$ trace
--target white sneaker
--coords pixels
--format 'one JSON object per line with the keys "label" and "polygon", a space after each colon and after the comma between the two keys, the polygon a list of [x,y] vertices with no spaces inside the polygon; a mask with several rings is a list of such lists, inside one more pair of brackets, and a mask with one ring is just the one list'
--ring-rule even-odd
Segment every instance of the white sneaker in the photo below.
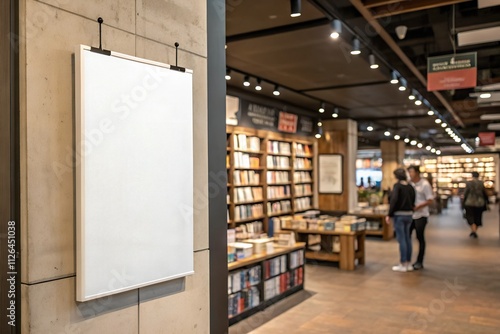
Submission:
{"label": "white sneaker", "polygon": [[411,264],[407,266],[407,271],[409,272],[414,271],[414,269],[412,265]]}
{"label": "white sneaker", "polygon": [[408,271],[407,267],[400,264],[399,265],[393,266],[392,269],[394,271],[402,272],[406,272]]}

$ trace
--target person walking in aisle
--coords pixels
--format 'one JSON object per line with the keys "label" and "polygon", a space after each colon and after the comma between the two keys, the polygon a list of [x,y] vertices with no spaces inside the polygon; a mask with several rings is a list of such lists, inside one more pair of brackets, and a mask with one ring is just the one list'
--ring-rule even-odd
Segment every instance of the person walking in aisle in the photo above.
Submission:
{"label": "person walking in aisle", "polygon": [[414,229],[416,230],[416,234],[419,245],[419,250],[416,262],[412,265],[415,270],[423,269],[423,263],[426,245],[424,232],[427,224],[430,213],[429,210],[429,205],[433,203],[434,197],[431,185],[426,179],[422,178],[421,179],[419,166],[410,166],[408,169],[411,183],[415,190],[416,196],[413,218],[410,228],[410,239]]}
{"label": "person walking in aisle", "polygon": [[392,269],[394,271],[405,272],[414,270],[411,264],[412,245],[410,235],[410,227],[412,220],[413,209],[415,205],[415,189],[408,183],[406,171],[401,168],[399,168],[394,171],[394,175],[398,181],[394,186],[390,196],[390,204],[388,216],[386,217],[386,221],[389,225],[393,221],[394,228],[396,232],[396,237],[399,244],[400,261],[399,265],[393,266]]}
{"label": "person walking in aisle", "polygon": [[464,194],[463,202],[465,209],[465,213],[466,219],[471,228],[471,232],[469,236],[472,238],[477,238],[477,231],[478,227],[482,226],[482,217],[483,211],[488,210],[488,197],[486,192],[484,186],[483,182],[479,180],[479,172],[472,172],[473,180],[467,182]]}

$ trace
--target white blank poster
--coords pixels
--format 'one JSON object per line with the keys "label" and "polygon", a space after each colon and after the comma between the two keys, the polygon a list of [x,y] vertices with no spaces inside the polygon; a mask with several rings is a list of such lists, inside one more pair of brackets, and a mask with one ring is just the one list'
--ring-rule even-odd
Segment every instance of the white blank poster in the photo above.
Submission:
{"label": "white blank poster", "polygon": [[85,301],[188,275],[193,273],[193,148],[192,73],[173,70],[167,65],[116,53],[109,56],[93,52],[87,46],[79,46],[76,55],[75,83],[76,91],[76,130],[75,147],[77,155],[76,169],[77,277],[77,301]]}

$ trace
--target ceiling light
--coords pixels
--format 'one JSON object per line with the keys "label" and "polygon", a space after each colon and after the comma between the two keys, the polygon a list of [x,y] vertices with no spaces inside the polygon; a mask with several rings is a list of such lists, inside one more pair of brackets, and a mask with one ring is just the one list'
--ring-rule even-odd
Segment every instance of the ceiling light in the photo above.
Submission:
{"label": "ceiling light", "polygon": [[500,120],[500,114],[484,114],[480,116],[480,119],[483,120]]}
{"label": "ceiling light", "polygon": [[339,20],[336,19],[331,22],[332,30],[330,37],[333,39],[337,39],[342,31],[342,25],[340,20]]}
{"label": "ceiling light", "polygon": [[434,111],[432,110],[430,110],[426,113],[430,116],[434,115]]}
{"label": "ceiling light", "polygon": [[432,147],[428,145],[427,147],[426,145],[426,150],[430,151],[432,148]]}
{"label": "ceiling light", "polygon": [[487,129],[489,130],[493,130],[498,131],[500,130],[500,123],[491,123],[487,125]]}
{"label": "ceiling light", "polygon": [[320,133],[316,133],[318,134],[315,134],[315,138],[320,139],[321,138],[321,134]]}
{"label": "ceiling light", "polygon": [[322,101],[321,105],[318,110],[320,113],[324,113],[325,111],[325,103],[323,102]]}
{"label": "ceiling light", "polygon": [[333,118],[337,118],[339,115],[339,109],[340,108],[336,107],[335,106],[334,111],[332,115]]}
{"label": "ceiling light", "polygon": [[481,93],[479,96],[480,98],[485,99],[491,98],[491,93]]}
{"label": "ceiling light", "polygon": [[440,150],[436,150],[435,154],[436,153],[438,155],[442,154],[441,153],[441,151]]}
{"label": "ceiling light", "polygon": [[369,57],[370,68],[372,69],[376,69],[380,66],[376,63],[375,56],[372,54],[370,54]]}
{"label": "ceiling light", "polygon": [[374,128],[371,126],[367,126],[367,131],[371,131],[369,132],[373,131]]}
{"label": "ceiling light", "polygon": [[297,17],[301,16],[301,0],[291,0],[291,12],[290,16],[293,17]]}
{"label": "ceiling light", "polygon": [[273,92],[273,95],[278,96],[280,95],[279,86],[277,85],[276,84]]}
{"label": "ceiling light", "polygon": [[322,126],[322,122],[320,121],[316,124],[320,127]]}
{"label": "ceiling light", "polygon": [[396,140],[400,140],[401,137],[400,136],[396,134],[395,136],[394,134],[394,139]]}
{"label": "ceiling light", "polygon": [[352,44],[353,42],[352,46],[351,55],[357,55],[361,54],[360,46],[360,42],[359,39],[355,38],[354,37]]}
{"label": "ceiling light", "polygon": [[422,105],[422,101],[420,99],[416,99],[418,100],[415,100],[414,104],[415,102],[415,105],[419,106]]}
{"label": "ceiling light", "polygon": [[391,135],[390,131],[385,131],[384,134],[386,136],[390,136]]}
{"label": "ceiling light", "polygon": [[415,140],[413,140],[409,143],[413,146],[415,146],[417,143],[417,141]]}
{"label": "ceiling light", "polygon": [[396,84],[400,81],[398,81],[397,73],[394,71],[392,71],[391,74],[391,78],[390,83],[392,84]]}
{"label": "ceiling light", "polygon": [[416,97],[413,90],[412,90],[409,96],[408,95],[409,100],[415,100]]}
{"label": "ceiling light", "polygon": [[417,146],[418,148],[422,148],[423,146],[423,144],[422,143],[418,143]]}
{"label": "ceiling light", "polygon": [[262,90],[261,81],[261,79],[257,79],[257,85],[255,86],[255,90],[260,91]]}
{"label": "ceiling light", "polygon": [[405,143],[409,143],[410,141],[410,139],[409,138],[405,138],[404,141]]}
{"label": "ceiling light", "polygon": [[435,123],[439,124],[443,121],[441,119],[437,118],[435,121]]}
{"label": "ceiling light", "polygon": [[446,128],[447,127],[447,123],[443,123],[442,122],[441,127]]}
{"label": "ceiling light", "polygon": [[457,142],[457,143],[461,141],[461,139],[457,137],[456,139],[455,137],[455,142]]}
{"label": "ceiling light", "polygon": [[395,27],[395,30],[397,37],[401,40],[405,38],[406,34],[408,29],[407,26],[402,25]]}
{"label": "ceiling light", "polygon": [[431,150],[432,153],[435,153],[436,151],[435,147],[434,149],[433,147]]}
{"label": "ceiling light", "polygon": [[225,79],[227,80],[231,80],[231,70],[227,68],[226,71]]}
{"label": "ceiling light", "polygon": [[249,87],[250,85],[249,77],[247,74],[244,78],[244,80],[243,84],[245,87]]}
{"label": "ceiling light", "polygon": [[400,81],[399,91],[405,91],[406,89],[406,81],[402,78],[400,78],[399,83]]}

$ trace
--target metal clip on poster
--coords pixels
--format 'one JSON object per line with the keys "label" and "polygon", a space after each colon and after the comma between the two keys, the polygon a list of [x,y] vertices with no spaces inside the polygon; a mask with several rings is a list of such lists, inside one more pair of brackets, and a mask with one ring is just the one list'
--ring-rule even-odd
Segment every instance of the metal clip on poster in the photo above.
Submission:
{"label": "metal clip on poster", "polygon": [[186,70],[185,68],[181,67],[178,66],[178,51],[179,43],[177,42],[176,41],[174,45],[176,49],[176,57],[175,67],[174,65],[170,65],[170,69],[182,72],[185,72]]}
{"label": "metal clip on poster", "polygon": [[91,47],[91,51],[94,52],[109,56],[111,55],[111,51],[107,50],[104,50],[102,47],[102,26],[103,20],[100,16],[97,20],[97,21],[99,24],[99,48]]}

